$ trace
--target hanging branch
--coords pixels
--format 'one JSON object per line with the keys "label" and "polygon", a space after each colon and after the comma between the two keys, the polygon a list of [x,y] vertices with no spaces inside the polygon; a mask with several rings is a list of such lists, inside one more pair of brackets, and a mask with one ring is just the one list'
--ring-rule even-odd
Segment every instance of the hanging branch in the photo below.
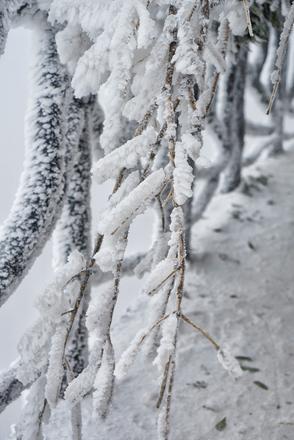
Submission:
{"label": "hanging branch", "polygon": [[[76,249],[83,254],[85,258],[89,258],[90,250],[90,181],[91,155],[89,147],[89,140],[88,129],[86,125],[83,131],[79,145],[78,153],[71,177],[67,188],[66,199],[62,215],[60,222],[57,226],[55,239],[60,243],[61,239],[64,244],[64,257],[68,257],[73,250]],[[85,326],[85,316],[86,302],[81,309],[78,325],[71,338],[66,356],[69,363],[74,374],[79,374],[83,369],[87,360],[87,334]]]}
{"label": "hanging branch", "polygon": [[[74,157],[72,171],[68,173],[68,181],[66,184],[65,201],[60,220],[58,221],[54,235],[54,241],[53,245],[55,252],[55,260],[57,260],[57,265],[65,264],[70,254],[76,249],[88,259],[90,254],[90,180],[91,158],[90,144],[88,123],[89,115],[89,110],[86,105],[80,104],[82,112],[86,114],[83,131],[81,135],[76,155],[71,151],[67,157]],[[87,303],[83,299],[80,309],[79,315],[72,329],[65,355],[66,359],[66,367],[64,379],[63,390],[64,390],[68,382],[78,375],[86,366],[88,358],[88,336],[85,321],[85,314],[87,307]],[[72,419],[73,439],[81,439],[81,431],[82,427],[81,414],[81,408],[78,403],[72,410]]]}
{"label": "hanging branch", "polygon": [[0,239],[0,306],[4,303],[18,285],[41,251],[48,238],[59,215],[62,203],[64,174],[65,167],[63,126],[62,119],[64,108],[64,99],[67,82],[64,71],[59,62],[56,51],[54,34],[48,27],[41,30],[38,34],[38,45],[34,76],[35,82],[34,96],[27,124],[27,136],[26,140],[27,148],[25,166],[18,191],[11,211],[1,230]]}
{"label": "hanging branch", "polygon": [[222,192],[229,192],[237,188],[241,181],[242,155],[244,146],[245,126],[244,104],[245,94],[248,49],[247,45],[243,43],[238,51],[236,63],[235,80],[231,86],[233,90],[233,94],[232,111],[231,115],[232,119],[230,130],[231,130],[230,136],[231,148],[230,157],[227,166],[223,173]]}
{"label": "hanging branch", "polygon": [[294,20],[294,5],[293,2],[287,14],[282,32],[280,36],[280,40],[277,52],[275,64],[275,69],[272,75],[273,88],[272,92],[266,113],[267,115],[271,112],[280,84],[282,71],[286,56],[290,34],[293,26]]}
{"label": "hanging branch", "polygon": [[[82,125],[84,120],[83,115],[84,111],[83,104],[76,100],[71,98],[71,102],[69,106],[68,111],[66,134],[66,163],[67,177],[63,183],[64,189],[68,194],[69,185],[74,190],[72,182],[78,184],[77,179],[83,166],[83,160],[80,165],[78,162],[84,154],[83,147],[79,153],[76,151],[78,143],[77,140],[80,136]],[[21,364],[15,364],[15,366],[10,368],[7,372],[3,373],[1,377],[1,390],[0,395],[4,398],[0,405],[1,411],[14,400],[19,397],[23,390],[29,388],[33,382],[24,383],[25,385],[17,378],[19,368],[21,368]],[[67,237],[67,241],[61,241],[66,245],[71,243],[71,251],[76,248],[75,239],[70,238],[70,234],[74,229],[72,221],[68,222],[64,222],[64,213],[57,226],[57,230],[63,229]],[[59,253],[63,255],[59,259],[59,264],[65,263],[70,252],[69,248],[62,248],[61,242],[58,239],[58,245]],[[75,215],[79,218],[84,216],[79,211],[75,202],[71,198],[71,204],[73,211],[77,211]],[[85,251],[84,247],[87,242],[89,236],[87,233],[84,240],[80,237],[81,250]],[[78,183],[87,188],[86,182],[89,178],[89,172],[84,177],[83,181]],[[69,204],[67,201],[62,212],[68,213],[68,208]],[[80,230],[77,229],[81,234],[83,229],[79,221]],[[41,372],[37,372],[36,379],[40,376]],[[89,199],[85,197],[81,199],[85,202]],[[55,240],[57,240],[58,231],[55,234]],[[74,169],[72,162],[76,161]],[[55,249],[58,248],[56,244]]]}

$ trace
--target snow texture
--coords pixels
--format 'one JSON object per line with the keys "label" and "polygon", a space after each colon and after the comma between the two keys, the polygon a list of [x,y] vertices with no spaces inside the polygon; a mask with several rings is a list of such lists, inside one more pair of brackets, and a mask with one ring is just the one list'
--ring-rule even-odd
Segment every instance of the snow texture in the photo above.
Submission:
{"label": "snow texture", "polygon": [[152,173],[134,189],[119,203],[109,212],[103,217],[100,220],[97,227],[99,233],[104,234],[112,234],[132,221],[133,217],[144,211],[157,194],[159,194],[165,182],[166,178],[164,170],[160,169]]}
{"label": "snow texture", "polygon": [[93,386],[96,375],[101,365],[104,347],[107,339],[108,334],[113,303],[113,286],[111,282],[101,289],[100,294],[94,294],[88,308],[86,322],[87,328],[93,340],[89,356],[88,364],[86,367],[68,386],[65,393],[65,398],[73,405],[82,399],[86,394],[90,392]]}
{"label": "snow texture", "polygon": [[[51,343],[51,339],[56,332],[58,337],[58,330],[63,329],[69,319],[69,315],[61,315],[72,308],[78,292],[78,283],[75,279],[71,283],[67,283],[85,267],[85,261],[82,255],[75,251],[70,256],[67,263],[57,271],[54,281],[46,288],[44,293],[38,299],[37,306],[41,316],[31,328],[24,334],[19,343],[18,348],[20,356],[20,363],[17,373],[17,377],[23,384],[27,384],[35,380],[40,374],[46,371]],[[61,327],[57,326],[62,323]],[[60,373],[56,375],[59,377]],[[51,367],[49,366],[49,372]],[[64,332],[62,331],[64,337]]]}
{"label": "snow texture", "polygon": [[166,366],[170,358],[174,355],[175,349],[175,344],[178,326],[178,318],[176,314],[172,313],[162,324],[162,334],[160,344],[157,351],[157,355],[152,364],[157,367],[160,373],[163,373]]}
{"label": "snow texture", "polygon": [[114,373],[115,377],[119,380],[123,379],[127,374],[129,369],[133,364],[136,358],[140,348],[141,344],[142,338],[146,336],[146,329],[144,329],[139,331],[133,340],[129,345],[127,349],[124,351],[116,365]]}
{"label": "snow texture", "polygon": [[20,186],[10,213],[0,232],[0,304],[4,303],[20,282],[40,252],[49,235],[61,209],[65,161],[64,153],[63,124],[64,98],[65,94],[66,78],[57,58],[54,36],[50,29],[43,29],[38,32],[37,41],[38,46],[34,73],[35,87],[27,122],[26,153],[26,160]]}
{"label": "snow texture", "polygon": [[193,172],[193,168],[189,165],[187,152],[185,151],[184,146],[181,142],[177,142],[175,146],[175,168],[173,172],[174,186],[174,196],[175,202],[179,205],[183,205],[188,198],[192,197],[193,193],[192,188],[192,184],[194,179]]}
{"label": "snow texture", "polygon": [[156,132],[152,127],[148,127],[141,135],[135,137],[105,156],[96,163],[93,170],[94,177],[98,184],[103,182],[108,179],[116,176],[118,168],[124,168],[131,169],[136,167],[139,160],[147,156],[147,154],[151,146],[156,141]]}

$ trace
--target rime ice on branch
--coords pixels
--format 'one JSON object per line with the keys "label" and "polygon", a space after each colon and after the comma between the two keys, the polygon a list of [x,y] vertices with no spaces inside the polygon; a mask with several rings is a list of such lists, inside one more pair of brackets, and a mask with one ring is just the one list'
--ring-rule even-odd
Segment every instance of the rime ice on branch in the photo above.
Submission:
{"label": "rime ice on branch", "polygon": [[3,304],[22,279],[33,263],[36,256],[40,253],[52,230],[60,212],[63,198],[63,186],[65,166],[64,124],[63,119],[65,108],[65,93],[67,85],[67,80],[64,70],[61,66],[57,56],[54,32],[44,24],[36,36],[36,45],[38,46],[33,77],[34,83],[33,96],[31,101],[27,119],[26,136],[26,153],[25,166],[18,191],[11,211],[0,232],[0,304]]}
{"label": "rime ice on branch", "polygon": [[[41,22],[41,30],[37,33],[38,49],[34,79],[34,95],[28,119],[27,158],[20,188],[11,212],[0,233],[0,305],[17,286],[35,259],[54,228],[54,257],[55,277],[38,300],[40,317],[19,343],[20,358],[0,379],[2,393],[1,410],[26,388],[30,388],[22,419],[15,429],[15,439],[60,438],[78,440],[92,428],[99,434],[99,422],[107,416],[116,380],[125,376],[141,350],[153,358],[154,374],[160,374],[158,401],[158,438],[168,440],[177,376],[177,341],[181,336],[181,324],[199,333],[213,346],[223,367],[236,376],[241,372],[236,360],[183,311],[186,264],[191,256],[191,227],[201,216],[219,187],[226,192],[235,189],[242,180],[243,151],[246,131],[280,136],[281,143],[286,137],[282,127],[286,109],[285,86],[272,115],[279,128],[245,122],[244,101],[248,72],[251,78],[251,85],[266,102],[270,92],[261,79],[264,62],[270,59],[270,43],[262,44],[262,60],[253,69],[249,56],[251,45],[258,45],[252,36],[260,37],[262,25],[269,33],[280,35],[274,80],[279,81],[293,20],[293,5],[289,8],[283,31],[277,30],[269,12],[282,11],[280,2],[275,2],[276,7],[267,0],[253,2],[233,0],[124,0],[103,1],[40,0],[25,4],[26,14],[31,14],[35,23]],[[150,297],[148,325],[130,342],[116,365],[112,337],[112,323],[120,288],[121,277],[128,272],[140,276],[149,271],[142,291]],[[148,208],[152,208],[156,218],[152,246],[146,254],[124,258],[133,221]],[[96,234],[92,254],[90,250],[90,182],[91,146],[95,157],[92,174],[98,184],[113,180],[114,186],[106,207],[95,226]],[[21,14],[22,2],[3,2],[0,7],[0,55],[3,51],[8,31],[15,17]],[[218,150],[217,159],[207,167],[201,167],[201,148],[213,133]],[[92,402],[91,426],[83,426],[85,397]],[[194,197],[195,187],[202,178],[202,190]],[[95,275],[95,288],[90,292],[92,279]],[[292,108],[292,95],[288,100],[289,112]],[[252,162],[260,155],[255,153]]]}

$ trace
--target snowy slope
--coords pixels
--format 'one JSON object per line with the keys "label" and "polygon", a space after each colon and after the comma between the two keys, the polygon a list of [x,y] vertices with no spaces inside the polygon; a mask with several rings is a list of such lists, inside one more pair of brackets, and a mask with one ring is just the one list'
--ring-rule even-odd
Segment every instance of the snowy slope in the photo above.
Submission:
{"label": "snowy slope", "polygon": [[[184,310],[194,321],[209,331],[218,342],[228,344],[234,355],[246,357],[241,363],[245,371],[242,377],[235,382],[217,362],[215,350],[200,335],[181,323],[172,413],[171,440],[278,440],[294,438],[294,346],[293,323],[294,241],[293,229],[294,225],[293,173],[294,153],[289,151],[283,156],[273,159],[266,159],[245,171],[246,188],[232,194],[216,196],[202,220],[195,225],[193,240],[195,256],[187,277]],[[125,380],[117,384],[110,415],[97,429],[97,440],[147,440],[156,438],[157,399],[159,388],[158,374],[150,359],[141,354]],[[141,297],[134,291],[134,305],[120,320],[114,329],[117,351],[125,348],[138,329],[143,327],[148,303],[148,299]]]}

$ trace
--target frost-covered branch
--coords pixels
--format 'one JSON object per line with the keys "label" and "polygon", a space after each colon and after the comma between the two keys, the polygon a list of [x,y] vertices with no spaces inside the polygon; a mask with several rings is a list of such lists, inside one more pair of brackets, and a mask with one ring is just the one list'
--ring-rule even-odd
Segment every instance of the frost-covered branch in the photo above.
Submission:
{"label": "frost-covered branch", "polygon": [[[209,333],[183,313],[187,261],[192,252],[191,231],[193,224],[199,219],[219,188],[226,192],[235,189],[240,184],[242,167],[248,159],[242,160],[245,134],[268,136],[267,143],[285,140],[289,134],[284,131],[286,88],[281,87],[270,125],[245,122],[245,93],[247,86],[249,44],[256,47],[258,43],[249,37],[261,35],[254,11],[267,10],[268,2],[253,3],[248,1],[143,0],[75,2],[53,0],[38,3],[51,25],[43,29],[35,80],[38,86],[30,122],[29,159],[18,196],[0,242],[0,287],[2,302],[19,282],[54,228],[54,278],[37,300],[40,317],[19,343],[20,362],[14,375],[5,380],[4,389],[13,396],[20,392],[21,386],[30,388],[21,422],[17,425],[15,438],[67,438],[79,440],[85,435],[99,435],[99,424],[108,414],[116,381],[125,375],[141,351],[151,359],[161,384],[158,391],[158,438],[168,440],[173,413],[172,401],[176,398],[178,343],[181,336],[181,322],[202,335],[217,352],[218,361],[232,374],[238,376],[241,370],[230,352],[222,348]],[[143,292],[149,300],[147,328],[140,330],[116,364],[112,327],[120,290],[120,282],[123,275],[144,276]],[[153,209],[155,220],[152,242],[148,252],[124,257],[133,223],[147,209]],[[90,174],[99,185],[111,180],[115,182],[105,208],[94,225],[96,238],[90,253]],[[267,41],[260,46],[261,57],[249,70],[252,86],[265,99],[269,92],[262,81],[264,63],[269,62],[272,49]],[[213,135],[216,141],[217,157],[210,167],[201,167],[202,147]],[[92,410],[88,414],[88,426],[83,426],[86,411],[82,411],[86,399],[91,401]],[[266,15],[261,18],[257,16],[273,36],[276,31]],[[280,41],[284,44],[288,37],[284,28]],[[90,143],[95,161],[91,171]],[[253,160],[261,154],[257,148]],[[280,47],[279,59],[285,57]]]}
{"label": "frost-covered branch", "polygon": [[244,146],[245,126],[244,105],[244,101],[246,81],[246,73],[248,49],[244,43],[240,48],[237,56],[236,65],[236,69],[234,75],[234,81],[231,85],[233,92],[233,101],[231,105],[231,112],[232,122],[230,143],[232,143],[232,149],[227,166],[223,174],[222,191],[227,192],[234,190],[239,184],[241,180],[242,155]]}
{"label": "frost-covered branch", "polygon": [[3,304],[18,285],[41,251],[51,232],[60,212],[62,203],[65,162],[64,131],[63,117],[65,96],[67,81],[64,70],[61,66],[57,56],[54,34],[51,29],[44,24],[42,29],[37,33],[36,43],[37,47],[34,74],[34,90],[27,121],[26,148],[26,161],[19,188],[11,211],[0,232],[0,304]]}
{"label": "frost-covered branch", "polygon": [[19,397],[26,387],[17,377],[17,365],[12,365],[8,370],[0,373],[0,413],[11,403]]}
{"label": "frost-covered branch", "polygon": [[292,29],[294,21],[294,4],[292,3],[289,11],[286,16],[283,29],[280,34],[279,43],[276,56],[275,65],[275,69],[272,74],[272,78],[273,88],[269,104],[267,110],[267,115],[271,112],[281,81],[281,75],[287,52],[289,39]]}

